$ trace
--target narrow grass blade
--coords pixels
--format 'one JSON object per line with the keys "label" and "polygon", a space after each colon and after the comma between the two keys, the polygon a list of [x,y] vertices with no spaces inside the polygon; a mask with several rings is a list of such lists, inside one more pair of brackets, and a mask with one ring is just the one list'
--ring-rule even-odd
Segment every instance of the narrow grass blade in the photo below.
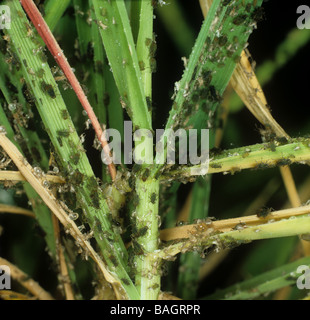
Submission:
{"label": "narrow grass blade", "polygon": [[[81,86],[80,82],[79,82],[59,45],[45,21],[38,9],[32,0],[21,0],[21,4],[26,12],[30,19],[33,23],[40,36],[44,41],[50,52],[57,63],[62,70],[76,94],[80,102],[87,114],[90,120],[95,132],[97,137],[101,144],[104,152],[107,157],[111,156],[109,146],[105,138],[103,131],[99,122]],[[116,176],[116,170],[113,162],[107,165],[108,166],[112,180],[114,180]]]}
{"label": "narrow grass blade", "polygon": [[152,128],[150,112],[148,111],[145,93],[144,93],[136,50],[126,8],[123,0],[109,2],[100,0],[95,0],[93,3],[95,11],[96,19],[105,49],[123,104],[131,118],[135,130],[139,128],[148,129]]}
{"label": "narrow grass blade", "polygon": [[[99,186],[76,131],[70,117],[67,116],[66,107],[58,89],[46,60],[42,61],[39,55],[34,56],[32,51],[37,49],[35,45],[27,35],[27,31],[23,28],[26,18],[23,14],[23,17],[12,21],[11,27],[8,31],[18,55],[21,61],[25,60],[36,73],[42,70],[43,77],[33,77],[26,72],[24,64],[22,67],[25,79],[31,89],[36,99],[36,105],[46,129],[57,153],[59,158],[60,164],[65,175],[71,178],[70,182],[75,189],[78,201],[86,216],[90,225],[94,231],[95,237],[106,262],[122,281],[121,282],[126,289],[129,298],[136,299],[139,297],[126,271],[127,267],[126,262],[127,252],[120,235],[112,232],[111,217],[109,216],[110,210]],[[12,14],[22,10],[19,2],[15,0],[9,3]],[[109,233],[108,238],[102,237],[103,230]]]}
{"label": "narrow grass blade", "polygon": [[[199,277],[199,273],[202,260],[200,254],[196,252],[190,252],[183,254],[180,258],[180,264],[179,269],[183,271],[179,273],[178,282],[178,295],[183,299],[188,300],[195,299],[197,294],[198,285]],[[210,198],[211,183],[210,182],[211,176],[209,176],[207,181],[202,178],[198,179],[193,186],[191,206],[189,217],[189,224],[200,219],[206,219],[208,215],[208,210]]]}
{"label": "narrow grass blade", "polygon": [[[207,128],[211,129],[216,127],[217,116],[216,111],[220,103],[222,95],[231,77],[249,36],[255,24],[253,20],[252,14],[263,2],[258,0],[255,8],[251,1],[239,1],[227,3],[226,1],[214,0],[199,34],[181,80],[176,85],[175,90],[173,107],[170,112],[168,120],[166,125],[166,129],[188,128],[193,125],[196,129]],[[158,165],[154,171],[155,175],[162,166]]]}
{"label": "narrow grass blade", "polygon": [[192,27],[186,19],[185,11],[183,12],[179,1],[173,0],[169,1],[169,5],[159,6],[157,7],[156,12],[161,22],[162,22],[172,41],[174,41],[181,55],[189,56],[191,49],[195,42],[195,35],[194,31]]}
{"label": "narrow grass blade", "polygon": [[[35,214],[39,224],[45,234],[45,240],[50,253],[54,258],[56,254],[55,240],[53,228],[50,211],[41,200],[40,198],[30,185],[28,183],[24,183],[24,189],[29,200],[33,206],[33,210]],[[9,138],[14,142],[15,133],[8,119],[0,102],[0,125],[4,127],[6,131]],[[24,136],[32,142],[37,141],[36,147],[42,144],[37,140],[36,132],[29,136],[29,132]],[[0,89],[5,88],[1,86],[2,78],[0,75]],[[15,144],[21,152],[21,148],[17,142]],[[47,165],[43,162],[41,162],[42,166]],[[36,140],[31,140],[33,136]],[[30,148],[30,154],[33,152]],[[10,95],[7,95],[8,100]]]}
{"label": "narrow grass blade", "polygon": [[[139,29],[136,46],[137,56],[139,63],[144,91],[148,104],[151,104],[152,98],[152,73],[156,68],[156,61],[154,57],[156,48],[156,41],[153,34],[153,15],[154,17],[152,2],[151,0],[145,0],[141,2],[138,14],[140,19],[139,24]],[[148,106],[149,110],[152,106]]]}
{"label": "narrow grass blade", "polygon": [[259,298],[263,299],[265,294],[267,295],[283,287],[288,286],[296,285],[297,278],[303,274],[297,272],[298,267],[303,265],[309,267],[310,265],[310,258],[306,257],[267,272],[261,274],[253,278],[219,291],[209,296],[205,297],[205,299],[212,300],[216,299],[235,300],[243,300]]}
{"label": "narrow grass blade", "polygon": [[[290,141],[280,139],[266,144],[258,144],[244,147],[225,150],[221,155],[215,155],[213,159],[209,162],[208,174],[221,172],[225,174],[235,174],[235,173],[245,169],[254,169],[259,170],[271,168],[278,166],[280,167],[290,165],[294,163],[299,164],[306,164],[310,157],[310,140],[307,138],[299,138],[295,139],[290,139]],[[187,166],[180,166],[179,169],[164,172],[162,178],[164,180],[176,175],[181,179],[186,177],[190,179],[192,177],[191,168],[197,169],[201,168],[201,165],[191,167]]]}
{"label": "narrow grass blade", "polygon": [[45,17],[44,15],[45,20],[49,27],[52,31],[54,30],[58,22],[63,15],[64,13],[71,3],[71,0],[49,0],[45,1],[44,5]]}

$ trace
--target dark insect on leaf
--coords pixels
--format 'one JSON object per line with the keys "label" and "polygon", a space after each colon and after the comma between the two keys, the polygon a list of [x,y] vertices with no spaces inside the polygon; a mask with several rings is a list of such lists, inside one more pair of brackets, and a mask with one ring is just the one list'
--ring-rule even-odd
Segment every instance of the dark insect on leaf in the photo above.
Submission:
{"label": "dark insect on leaf", "polygon": [[263,207],[259,209],[256,214],[257,216],[258,217],[265,218],[274,210],[271,208]]}
{"label": "dark insect on leaf", "polygon": [[48,84],[47,83],[43,81],[41,84],[41,89],[53,99],[57,98],[55,93],[52,85]]}

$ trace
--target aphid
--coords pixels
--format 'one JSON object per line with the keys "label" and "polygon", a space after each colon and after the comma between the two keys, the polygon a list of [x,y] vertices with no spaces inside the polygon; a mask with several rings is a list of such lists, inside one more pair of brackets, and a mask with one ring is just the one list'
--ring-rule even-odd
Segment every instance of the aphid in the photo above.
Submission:
{"label": "aphid", "polygon": [[87,57],[89,60],[93,60],[94,58],[94,49],[93,45],[91,41],[89,41],[87,45]]}
{"label": "aphid", "polygon": [[141,71],[144,71],[145,69],[145,65],[144,61],[139,61],[139,67]]}
{"label": "aphid", "polygon": [[136,207],[139,205],[140,201],[139,197],[136,193],[133,197],[133,206]]}
{"label": "aphid", "polygon": [[155,204],[157,197],[156,193],[152,193],[150,199],[152,204]]}
{"label": "aphid", "polygon": [[244,150],[246,151],[242,154],[242,158],[245,158],[249,156],[250,155],[250,151]]}
{"label": "aphid", "polygon": [[268,169],[270,166],[266,163],[261,162],[263,163],[258,163],[255,167],[255,169],[261,170]]}
{"label": "aphid", "polygon": [[143,227],[137,230],[136,234],[134,235],[137,237],[141,237],[145,236],[148,230],[148,227],[146,226]]}
{"label": "aphid", "polygon": [[133,251],[135,255],[142,255],[144,254],[144,250],[142,245],[141,245],[135,240],[134,239],[132,243],[133,247]]}
{"label": "aphid", "polygon": [[152,39],[148,38],[145,39],[145,44],[146,46],[150,46],[152,42]]}
{"label": "aphid", "polygon": [[136,173],[141,169],[141,165],[136,163],[137,164],[133,164],[135,165],[132,167],[132,173]]}
{"label": "aphid", "polygon": [[234,51],[230,50],[228,50],[227,49],[226,54],[228,58],[232,58],[233,54],[234,56]]}
{"label": "aphid", "polygon": [[265,142],[270,142],[275,140],[276,139],[276,135],[270,128],[266,126],[266,129],[260,129],[260,133],[262,136],[262,141]]}
{"label": "aphid", "polygon": [[62,109],[64,110],[61,110],[61,115],[64,120],[67,120],[69,118],[69,114],[67,110],[66,109]]}
{"label": "aphid", "polygon": [[71,158],[74,165],[77,165],[80,159],[80,155],[79,153],[75,153],[71,155],[70,158]]}
{"label": "aphid", "polygon": [[155,284],[150,287],[149,288],[153,290],[157,290],[155,289],[159,288],[159,284],[155,283],[157,284]]}
{"label": "aphid", "polygon": [[36,73],[36,75],[40,78],[42,78],[43,77],[45,73],[44,69],[40,68]]}
{"label": "aphid", "polygon": [[215,147],[210,150],[210,154],[213,156],[220,155],[222,151],[222,149],[217,147]]}
{"label": "aphid", "polygon": [[120,227],[121,225],[121,223],[115,219],[113,217],[112,219],[112,224],[117,227]]}
{"label": "aphid", "polygon": [[146,101],[149,112],[150,111],[152,110],[152,101],[150,97],[146,97]]}
{"label": "aphid", "polygon": [[68,130],[57,130],[57,135],[60,137],[69,137],[70,133],[70,131]]}
{"label": "aphid", "polygon": [[28,65],[26,60],[24,59],[22,60],[25,67],[28,68]]}
{"label": "aphid", "polygon": [[155,73],[157,70],[157,64],[156,59],[152,57],[150,60],[150,66],[152,73]]}
{"label": "aphid", "polygon": [[192,96],[192,102],[197,103],[199,100],[199,95],[196,93],[195,92]]}
{"label": "aphid", "polygon": [[284,145],[288,143],[288,139],[285,137],[276,137],[275,139],[280,145]]}
{"label": "aphid", "polygon": [[265,15],[264,8],[262,7],[258,7],[260,8],[255,8],[251,16],[256,22],[259,22],[265,19]]}
{"label": "aphid", "polygon": [[47,83],[43,81],[42,83],[41,81],[41,87],[42,91],[43,91],[49,95],[52,99],[55,99],[56,97],[56,95],[52,86],[53,85],[47,84]]}
{"label": "aphid", "polygon": [[30,25],[27,23],[25,23],[25,26],[27,30],[27,37],[33,37],[33,32]]}
{"label": "aphid", "polygon": [[162,173],[159,169],[155,174],[154,177],[155,180],[158,180],[160,177]]}
{"label": "aphid", "polygon": [[145,182],[148,178],[150,174],[150,170],[148,169],[146,169],[142,174],[142,175],[141,179]]}
{"label": "aphid", "polygon": [[97,192],[93,192],[91,195],[92,206],[97,209],[100,209],[100,203],[99,196]]}
{"label": "aphid", "polygon": [[117,267],[119,263],[118,263],[117,259],[114,255],[110,255],[109,258],[112,263],[115,267]]}
{"label": "aphid", "polygon": [[222,168],[222,165],[220,164],[215,163],[211,163],[210,166],[211,168],[218,169]]}
{"label": "aphid", "polygon": [[128,279],[124,278],[122,278],[121,281],[124,285],[129,286],[130,285],[130,281]]}
{"label": "aphid", "polygon": [[152,40],[152,41],[149,47],[149,51],[150,57],[154,57],[156,53],[157,49],[157,45],[155,40]]}
{"label": "aphid", "polygon": [[279,166],[286,166],[291,164],[293,162],[289,159],[286,159],[284,158],[279,160],[275,163]]}
{"label": "aphid", "polygon": [[7,59],[6,58],[6,62],[13,65],[16,69],[18,72],[20,69],[20,61],[17,55],[13,52],[9,52],[11,56]]}
{"label": "aphid", "polygon": [[209,88],[210,88],[210,92],[212,100],[215,101],[220,101],[220,97],[217,91],[214,86],[211,85]]}
{"label": "aphid", "polygon": [[238,26],[240,25],[246,20],[247,16],[248,15],[240,15],[236,17],[235,17],[232,22],[234,22],[232,23]]}
{"label": "aphid", "polygon": [[220,46],[224,46],[227,42],[228,41],[227,36],[224,35],[220,37],[218,41],[218,43]]}
{"label": "aphid", "polygon": [[276,150],[276,146],[274,142],[272,140],[268,145],[268,146],[272,152],[275,152]]}
{"label": "aphid", "polygon": [[257,217],[264,218],[266,218],[273,210],[274,209],[270,208],[263,207],[259,209],[257,213],[256,212]]}
{"label": "aphid", "polygon": [[251,3],[248,3],[245,8],[245,9],[249,14],[250,12],[252,8],[252,7]]}
{"label": "aphid", "polygon": [[60,147],[63,147],[63,143],[61,138],[59,135],[57,138],[58,144],[59,142]]}
{"label": "aphid", "polygon": [[201,76],[202,76],[204,81],[204,85],[207,86],[211,83],[212,79],[212,71],[208,70],[204,70],[201,72]]}

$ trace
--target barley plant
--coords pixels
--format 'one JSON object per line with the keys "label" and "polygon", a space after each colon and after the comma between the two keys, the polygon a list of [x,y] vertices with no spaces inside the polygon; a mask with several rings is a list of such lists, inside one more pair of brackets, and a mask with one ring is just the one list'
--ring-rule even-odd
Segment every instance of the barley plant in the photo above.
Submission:
{"label": "barley plant", "polygon": [[[309,181],[310,139],[307,135],[309,124],[303,111],[302,92],[297,90],[302,84],[296,71],[289,70],[291,62],[306,74],[307,61],[302,62],[310,37],[309,30],[296,28],[296,4],[290,10],[282,29],[270,21],[272,5],[261,0],[157,0],[1,0],[0,71],[0,266],[9,268],[11,277],[9,287],[1,277],[1,299],[133,300],[220,299],[306,299],[310,280],[306,277],[310,263],[310,228]],[[10,14],[10,21],[5,20],[6,9]],[[259,60],[255,66],[255,54]]]}

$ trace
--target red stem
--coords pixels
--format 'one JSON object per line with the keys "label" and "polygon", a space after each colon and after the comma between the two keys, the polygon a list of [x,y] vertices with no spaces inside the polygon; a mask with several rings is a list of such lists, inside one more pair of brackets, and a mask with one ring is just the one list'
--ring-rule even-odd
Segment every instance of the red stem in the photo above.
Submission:
{"label": "red stem", "polygon": [[[108,143],[105,139],[102,129],[98,120],[80,84],[68,62],[61,49],[49,28],[38,9],[32,0],[20,0],[21,4],[41,37],[45,43],[48,49],[64,73],[66,77],[71,85],[84,109],[86,111],[98,138],[106,155],[111,156],[111,153],[109,148]],[[114,180],[116,176],[116,168],[112,162],[108,167],[112,180]]]}

